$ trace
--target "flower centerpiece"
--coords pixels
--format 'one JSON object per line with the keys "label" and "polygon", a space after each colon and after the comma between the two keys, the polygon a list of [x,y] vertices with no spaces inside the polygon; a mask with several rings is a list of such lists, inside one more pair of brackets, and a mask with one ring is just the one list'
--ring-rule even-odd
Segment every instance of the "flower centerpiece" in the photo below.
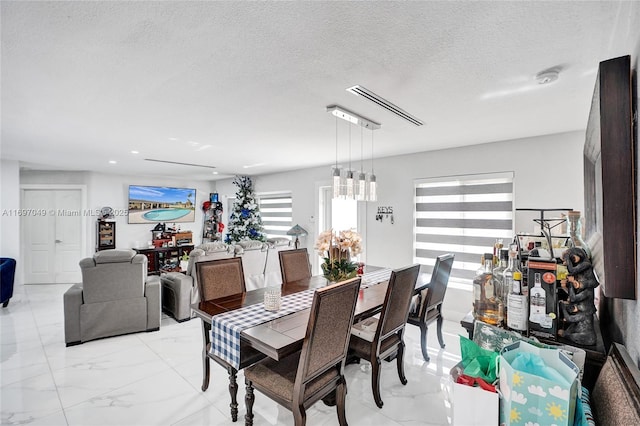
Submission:
{"label": "flower centerpiece", "polygon": [[357,274],[359,263],[351,261],[351,257],[361,253],[361,237],[357,232],[350,230],[340,231],[338,234],[331,229],[322,232],[318,237],[314,248],[324,260],[321,266],[325,277],[330,281],[337,282],[355,277]]}

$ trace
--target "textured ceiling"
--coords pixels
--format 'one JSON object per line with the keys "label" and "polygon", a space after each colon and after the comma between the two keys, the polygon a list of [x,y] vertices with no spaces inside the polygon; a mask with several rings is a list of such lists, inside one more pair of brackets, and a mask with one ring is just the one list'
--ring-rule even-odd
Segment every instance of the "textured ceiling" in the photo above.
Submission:
{"label": "textured ceiling", "polygon": [[[232,2],[0,2],[2,31],[1,82],[1,158],[20,161],[24,167],[39,169],[89,170],[109,173],[170,176],[210,180],[237,174],[260,174],[330,164],[335,161],[335,121],[324,107],[336,103],[383,124],[375,133],[375,157],[446,148],[581,129],[585,127],[599,61],[635,52],[640,41],[640,3],[636,2]],[[426,122],[419,128],[344,90],[356,84],[361,84]],[[537,85],[534,74],[552,67],[561,67],[560,77],[554,84]],[[220,175],[212,175],[212,169],[146,162],[145,158],[215,166]],[[348,140],[346,124],[340,124],[340,162],[346,161]],[[353,157],[360,158],[360,132],[354,128]],[[370,132],[365,131],[366,151],[370,151]]]}

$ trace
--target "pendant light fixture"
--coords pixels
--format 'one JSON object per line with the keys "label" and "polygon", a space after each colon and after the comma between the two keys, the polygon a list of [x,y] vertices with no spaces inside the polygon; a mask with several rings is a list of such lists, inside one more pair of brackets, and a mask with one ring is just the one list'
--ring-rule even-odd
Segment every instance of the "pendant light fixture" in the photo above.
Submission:
{"label": "pendant light fixture", "polygon": [[334,167],[332,171],[332,186],[333,198],[335,199],[340,197],[341,172],[341,170],[338,166],[338,118],[336,115],[335,120],[335,128],[336,138],[335,136],[336,144],[336,159]]}
{"label": "pendant light fixture", "polygon": [[[376,178],[373,172],[373,130],[379,129],[382,125],[336,105],[326,106],[326,110],[336,117],[336,159],[334,167],[332,169],[332,185],[333,199],[337,198],[364,201],[377,201],[377,195]],[[338,166],[338,124],[337,117],[349,122],[349,164],[346,170]],[[352,149],[351,145],[352,139],[352,131],[351,126],[354,124],[361,126],[361,163],[360,172],[354,180],[354,172],[352,168],[351,159]],[[364,171],[364,138],[363,133],[364,127],[372,131],[372,150],[371,165],[372,173],[368,176]]]}
{"label": "pendant light fixture", "polygon": [[374,149],[373,134],[373,130],[371,133],[371,173],[369,177],[369,181],[367,199],[369,201],[377,201],[377,184],[376,177],[374,171]]}

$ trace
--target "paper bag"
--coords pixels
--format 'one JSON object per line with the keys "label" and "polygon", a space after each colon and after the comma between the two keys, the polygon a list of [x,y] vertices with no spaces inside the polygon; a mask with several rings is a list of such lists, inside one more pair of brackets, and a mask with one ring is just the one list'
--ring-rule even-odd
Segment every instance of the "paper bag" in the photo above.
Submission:
{"label": "paper bag", "polygon": [[499,362],[500,417],[500,425],[515,425],[573,425],[579,381],[578,382],[579,369],[566,355],[556,349],[539,348],[524,342],[517,342],[504,348],[501,352]]}

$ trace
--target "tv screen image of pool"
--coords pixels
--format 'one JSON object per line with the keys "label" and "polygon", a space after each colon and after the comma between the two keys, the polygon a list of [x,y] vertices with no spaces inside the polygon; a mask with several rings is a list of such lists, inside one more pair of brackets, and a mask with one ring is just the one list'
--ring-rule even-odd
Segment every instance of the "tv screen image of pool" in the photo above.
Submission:
{"label": "tv screen image of pool", "polygon": [[177,223],[195,222],[196,189],[153,186],[130,185],[128,196],[128,223],[133,224],[139,223],[143,224],[164,222]]}

